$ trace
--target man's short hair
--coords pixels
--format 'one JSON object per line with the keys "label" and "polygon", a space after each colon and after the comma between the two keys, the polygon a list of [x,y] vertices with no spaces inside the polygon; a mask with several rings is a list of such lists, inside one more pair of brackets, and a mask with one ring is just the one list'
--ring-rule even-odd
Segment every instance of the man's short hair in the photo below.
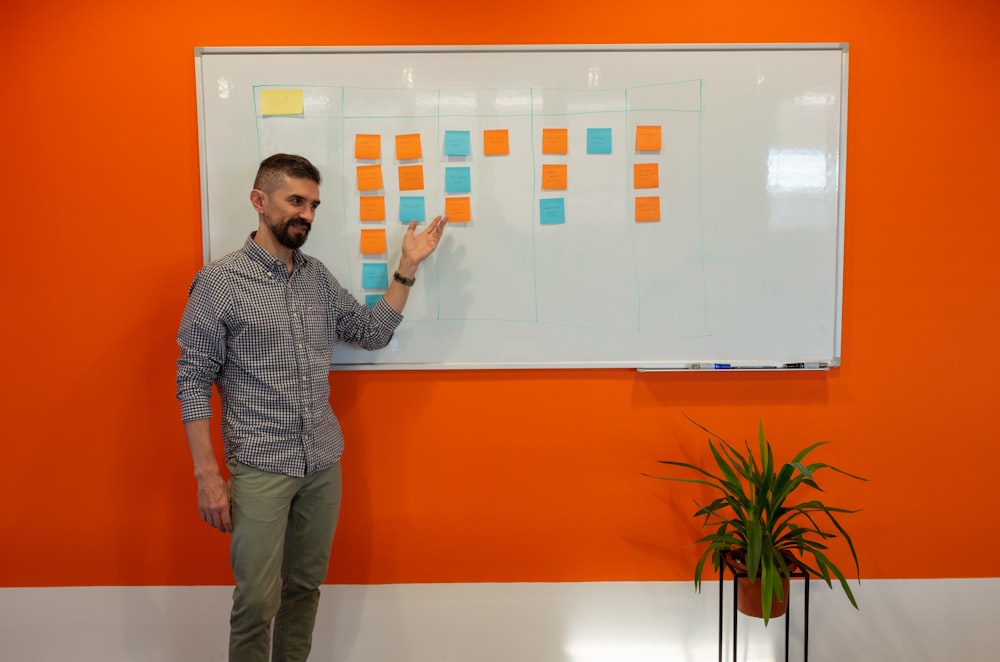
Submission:
{"label": "man's short hair", "polygon": [[318,185],[322,182],[319,170],[307,159],[299,155],[285,154],[278,153],[268,157],[262,161],[254,181],[253,188],[261,190],[269,194],[282,185],[285,177],[311,180]]}

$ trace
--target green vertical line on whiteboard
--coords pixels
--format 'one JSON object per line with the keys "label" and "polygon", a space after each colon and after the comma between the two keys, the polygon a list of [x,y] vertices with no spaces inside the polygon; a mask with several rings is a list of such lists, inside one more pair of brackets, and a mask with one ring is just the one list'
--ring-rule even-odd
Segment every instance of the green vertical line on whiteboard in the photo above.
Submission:
{"label": "green vertical line on whiteboard", "polygon": [[707,335],[708,331],[708,312],[709,298],[707,292],[707,282],[705,262],[704,216],[703,203],[702,143],[702,131],[704,116],[704,100],[703,96],[704,78],[698,78],[698,85],[699,99],[698,103],[697,176],[698,202],[697,200],[700,257],[699,262],[701,270],[702,290],[702,297],[704,304],[702,311],[702,329]]}
{"label": "green vertical line on whiteboard", "polygon": [[532,278],[533,290],[534,320],[537,324],[539,320],[537,249],[536,226],[540,220],[536,215],[539,203],[539,197],[537,189],[537,172],[536,151],[534,127],[535,112],[534,101],[534,88],[529,86],[529,123],[532,169],[532,175],[531,188],[532,192],[531,217],[531,238],[532,258],[531,262],[533,271]]}
{"label": "green vertical line on whiteboard", "polygon": [[635,194],[634,183],[632,188],[628,187],[629,175],[629,166],[634,163],[633,156],[635,149],[635,144],[631,150],[629,144],[630,133],[629,128],[629,88],[622,91],[624,95],[624,143],[625,155],[624,162],[626,186],[624,192],[624,217],[628,225],[633,258],[632,264],[635,286],[634,292],[636,309],[635,326],[636,333],[641,332],[641,284],[638,269],[638,257],[636,253],[636,221],[634,217],[634,205],[629,204]]}

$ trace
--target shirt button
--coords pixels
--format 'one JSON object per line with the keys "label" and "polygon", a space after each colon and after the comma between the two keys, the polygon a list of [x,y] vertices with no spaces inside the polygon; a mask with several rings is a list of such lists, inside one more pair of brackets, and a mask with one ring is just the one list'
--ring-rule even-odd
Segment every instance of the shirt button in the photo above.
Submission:
{"label": "shirt button", "polygon": [[303,375],[302,377],[302,381],[306,381],[307,380],[307,376]]}
{"label": "shirt button", "polygon": [[307,405],[304,409],[304,410],[307,414],[309,412],[309,408]]}
{"label": "shirt button", "polygon": [[310,435],[306,434],[302,436],[304,440],[308,440]]}

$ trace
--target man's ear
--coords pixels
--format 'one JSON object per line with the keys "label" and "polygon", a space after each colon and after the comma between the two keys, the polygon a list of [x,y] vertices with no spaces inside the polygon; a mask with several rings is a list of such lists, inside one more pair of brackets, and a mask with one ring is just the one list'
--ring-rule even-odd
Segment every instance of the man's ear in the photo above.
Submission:
{"label": "man's ear", "polygon": [[262,190],[254,188],[250,193],[250,200],[253,206],[258,213],[262,213],[267,196]]}

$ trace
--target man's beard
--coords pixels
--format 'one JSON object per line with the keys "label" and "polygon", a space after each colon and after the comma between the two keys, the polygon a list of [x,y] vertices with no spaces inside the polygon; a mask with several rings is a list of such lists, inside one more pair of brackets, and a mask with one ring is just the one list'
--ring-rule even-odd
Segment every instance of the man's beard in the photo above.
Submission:
{"label": "man's beard", "polygon": [[[282,245],[291,249],[299,249],[305,242],[311,229],[311,225],[299,218],[291,218],[283,223],[279,223],[271,227],[275,236]],[[299,225],[305,228],[305,232],[301,234],[293,233],[292,229]]]}

